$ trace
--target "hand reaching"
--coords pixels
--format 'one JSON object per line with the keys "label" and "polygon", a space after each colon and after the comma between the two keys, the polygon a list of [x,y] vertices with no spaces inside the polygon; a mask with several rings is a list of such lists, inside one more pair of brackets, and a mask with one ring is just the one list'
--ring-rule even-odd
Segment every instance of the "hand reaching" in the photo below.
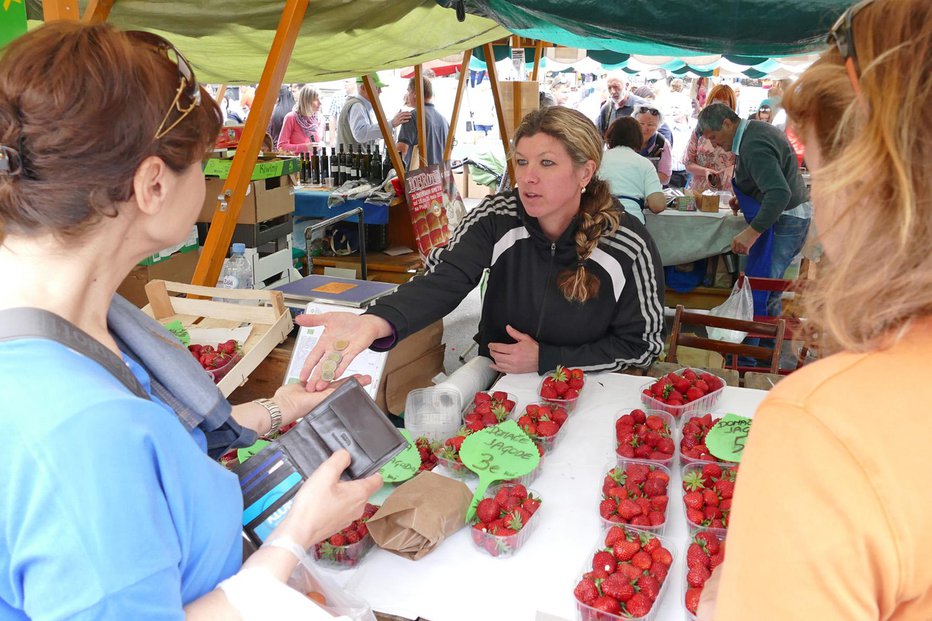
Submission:
{"label": "hand reaching", "polygon": [[[339,378],[345,371],[355,356],[370,346],[376,339],[392,335],[391,325],[384,319],[371,315],[358,315],[346,312],[333,312],[313,315],[300,315],[295,319],[298,325],[309,327],[324,327],[324,332],[304,362],[299,378],[303,382],[307,382],[306,387],[307,391],[314,392],[325,389],[334,378]],[[335,351],[342,356],[330,379],[323,379],[323,365],[317,364],[328,354]]]}

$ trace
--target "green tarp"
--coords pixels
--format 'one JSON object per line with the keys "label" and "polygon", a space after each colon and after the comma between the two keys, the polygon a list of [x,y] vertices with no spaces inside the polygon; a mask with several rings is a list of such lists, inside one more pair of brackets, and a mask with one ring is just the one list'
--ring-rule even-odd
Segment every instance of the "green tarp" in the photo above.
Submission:
{"label": "green tarp", "polygon": [[[449,55],[507,36],[509,32],[486,19],[469,15],[465,23],[458,23],[454,12],[439,6],[432,0],[311,0],[284,79],[285,83],[325,81],[355,76],[377,70],[404,67]],[[157,32],[172,41],[193,64],[199,81],[211,83],[250,84],[259,82],[285,2],[281,0],[115,0],[108,21],[123,29],[139,29]],[[31,20],[42,20],[41,2],[28,0],[27,9]],[[79,0],[82,13],[87,0]]]}
{"label": "green tarp", "polygon": [[788,55],[818,50],[824,45],[825,35],[833,22],[854,0],[707,0],[703,3],[692,0],[436,0],[441,6],[452,7],[462,1],[468,13],[492,19],[516,34],[576,48],[606,50],[630,54],[682,56],[692,53],[709,53],[769,57]]}

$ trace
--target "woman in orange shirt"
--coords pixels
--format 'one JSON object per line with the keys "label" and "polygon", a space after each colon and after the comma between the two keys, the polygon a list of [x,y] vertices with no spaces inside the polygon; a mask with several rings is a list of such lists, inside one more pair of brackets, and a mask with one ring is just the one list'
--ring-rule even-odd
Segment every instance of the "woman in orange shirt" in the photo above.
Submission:
{"label": "woman in orange shirt", "polygon": [[928,477],[932,424],[926,399],[932,354],[932,128],[925,118],[932,102],[932,6],[929,0],[868,0],[849,9],[830,31],[829,48],[787,93],[783,105],[807,147],[807,161],[812,169],[816,228],[825,253],[813,287],[807,288],[807,318],[819,344],[838,352],[791,375],[772,390],[756,414],[735,490],[726,554],[713,612],[709,584],[704,592],[699,618],[720,621],[928,621],[932,616],[932,489]]}

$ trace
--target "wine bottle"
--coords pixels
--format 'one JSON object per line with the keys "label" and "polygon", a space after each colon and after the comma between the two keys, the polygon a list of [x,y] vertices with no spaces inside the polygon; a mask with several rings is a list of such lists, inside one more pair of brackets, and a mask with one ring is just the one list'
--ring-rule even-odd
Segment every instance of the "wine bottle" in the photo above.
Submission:
{"label": "wine bottle", "polygon": [[317,151],[317,146],[312,147],[312,153],[311,158],[310,171],[311,183],[318,186],[321,182],[319,171],[319,157]]}
{"label": "wine bottle", "polygon": [[303,152],[299,152],[299,178],[301,184],[308,184],[307,168],[306,161]]}
{"label": "wine bottle", "polygon": [[336,182],[338,186],[342,186],[346,181],[346,159],[345,155],[344,144],[341,142],[338,157],[338,169]]}
{"label": "wine bottle", "polygon": [[370,170],[371,150],[370,145],[367,144],[365,148],[365,153],[362,152],[362,147],[360,150],[360,179],[364,181],[368,182],[370,178]]}
{"label": "wine bottle", "polygon": [[322,184],[326,184],[326,179],[330,176],[329,169],[329,159],[326,147],[321,147],[321,153],[319,159],[319,177]]}
{"label": "wine bottle", "polygon": [[382,163],[378,145],[376,143],[370,162],[370,175],[374,184],[380,184],[385,179],[382,175]]}

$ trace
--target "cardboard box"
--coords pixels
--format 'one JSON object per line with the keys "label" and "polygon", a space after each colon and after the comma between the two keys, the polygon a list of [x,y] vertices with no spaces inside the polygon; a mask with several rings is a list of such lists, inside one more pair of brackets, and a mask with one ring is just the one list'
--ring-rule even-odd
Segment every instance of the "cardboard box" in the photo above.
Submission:
{"label": "cardboard box", "polygon": [[697,211],[696,197],[691,194],[687,194],[687,195],[675,197],[674,205],[677,211]]}
{"label": "cardboard box", "polygon": [[396,415],[401,414],[404,410],[408,393],[412,390],[433,385],[432,379],[443,370],[445,346],[441,343],[443,331],[443,321],[438,321],[403,340],[389,353],[376,399],[377,404],[386,411]]}
{"label": "cardboard box", "polygon": [[193,251],[176,253],[165,259],[151,265],[136,265],[118,288],[118,293],[140,308],[149,303],[145,290],[146,283],[157,279],[185,283],[191,282],[199,257],[199,252]]}
{"label": "cardboard box", "polygon": [[[253,181],[273,178],[296,173],[300,171],[300,162],[298,157],[272,157],[259,159],[255,165],[251,177]],[[208,158],[204,163],[204,176],[215,177],[222,179],[227,178],[232,167],[232,158]]]}
{"label": "cardboard box", "polygon": [[174,254],[178,252],[186,252],[197,251],[199,244],[198,229],[195,224],[186,240],[178,244],[162,250],[154,254],[147,257],[138,264],[142,266],[155,264],[168,259]]}
{"label": "cardboard box", "polygon": [[[238,224],[254,224],[265,221],[294,212],[295,206],[294,197],[290,178],[286,175],[250,182],[244,202],[237,219]],[[212,222],[218,199],[222,194],[225,181],[219,178],[207,178],[205,200],[198,218],[199,222]]]}
{"label": "cardboard box", "polygon": [[696,197],[697,207],[700,212],[715,213],[719,212],[720,198],[718,194],[701,194]]}

